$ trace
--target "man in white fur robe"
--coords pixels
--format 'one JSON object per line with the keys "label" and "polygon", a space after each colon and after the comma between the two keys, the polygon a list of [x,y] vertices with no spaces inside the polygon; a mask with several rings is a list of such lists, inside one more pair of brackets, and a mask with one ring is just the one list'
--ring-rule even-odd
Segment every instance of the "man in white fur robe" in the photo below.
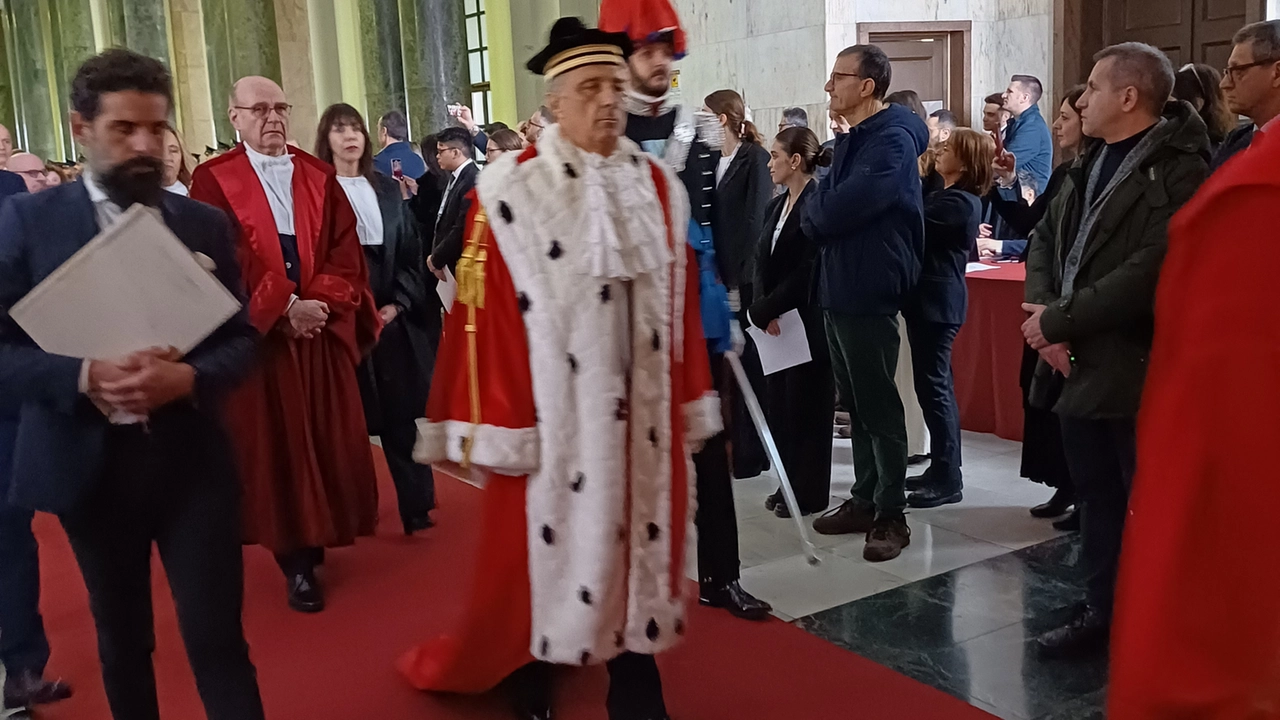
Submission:
{"label": "man in white fur robe", "polygon": [[545,130],[536,147],[496,162],[480,176],[458,273],[459,299],[447,321],[426,418],[421,420],[417,457],[485,483],[485,529],[468,617],[460,631],[417,648],[402,659],[399,667],[419,689],[479,693],[511,675],[521,718],[549,717],[550,666],[607,663],[612,679],[608,702],[610,720],[667,720],[655,655],[675,645],[684,633],[688,587],[683,568],[694,509],[691,453],[721,428],[719,402],[713,392],[700,318],[696,264],[685,242],[690,209],[677,175],[623,136],[625,63],[632,46],[626,35],[585,28],[575,17],[556,22],[549,45],[528,67],[548,79],[548,104],[560,123]]}

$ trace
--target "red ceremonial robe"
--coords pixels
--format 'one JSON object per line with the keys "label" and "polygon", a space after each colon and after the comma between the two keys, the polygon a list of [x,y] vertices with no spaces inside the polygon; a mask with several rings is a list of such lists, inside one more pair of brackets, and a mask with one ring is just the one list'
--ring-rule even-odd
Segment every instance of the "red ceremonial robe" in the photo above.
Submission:
{"label": "red ceremonial robe", "polygon": [[[191,197],[223,209],[238,227],[238,255],[250,300],[250,320],[262,336],[258,365],[228,401],[226,412],[243,484],[242,518],[243,540],[280,554],[306,547],[333,547],[352,544],[355,537],[373,534],[377,513],[376,480],[355,370],[361,358],[375,343],[381,325],[368,285],[367,271],[357,234],[355,215],[332,167],[291,146],[294,219],[300,263],[301,288],[287,279],[277,228],[265,191],[242,146],[200,165],[192,177]],[[331,313],[322,334],[313,339],[290,340],[278,327],[294,294],[301,299],[324,301]]]}
{"label": "red ceremonial robe", "polygon": [[[495,237],[492,222],[511,224],[512,208],[496,202],[487,218],[483,187],[473,193],[467,245],[459,269],[459,299],[446,321],[425,421],[421,419],[417,460],[435,462],[461,477],[480,473],[485,484],[482,537],[466,615],[457,631],[419,646],[401,658],[397,666],[417,689],[461,693],[484,692],[537,656],[557,662],[594,663],[626,650],[653,653],[671,646],[684,631],[683,610],[654,611],[660,620],[645,620],[654,606],[683,607],[685,546],[692,512],[690,448],[719,430],[719,402],[711,392],[710,368],[701,326],[695,258],[671,223],[687,223],[687,204],[680,198],[684,220],[674,219],[669,189],[676,176],[652,165],[653,186],[668,221],[667,243],[679,257],[670,262],[666,328],[654,333],[652,349],[666,351],[670,385],[650,375],[646,380],[669,394],[670,416],[650,419],[668,425],[628,451],[627,488],[646,481],[637,475],[636,451],[661,435],[670,482],[668,517],[637,527],[635,509],[630,507],[631,527],[618,526],[616,541],[631,548],[620,556],[644,554],[643,545],[659,536],[670,544],[662,558],[647,557],[646,569],[664,568],[658,575],[632,567],[630,583],[651,579],[662,588],[638,597],[634,587],[591,595],[566,576],[566,625],[592,626],[603,605],[625,605],[616,634],[605,624],[607,640],[582,652],[558,648],[544,635],[535,643],[536,592],[544,575],[555,573],[536,559],[553,540],[546,525],[530,540],[529,512],[538,505],[534,495],[550,461],[545,434],[555,436],[555,408],[536,406],[532,365],[540,368],[537,343],[550,344],[554,362],[564,364],[563,348],[537,330],[539,321],[529,319],[530,298],[518,290],[508,258]],[[581,474],[550,481],[571,487],[576,502],[608,484]],[[609,302],[608,285],[594,284],[575,323],[590,323],[588,303]],[[578,544],[594,542],[590,527],[555,534]],[[589,446],[599,455],[613,452],[590,443],[576,427],[565,442]],[[500,164],[485,171],[495,186],[514,186],[500,177],[511,168]],[[517,217],[544,203],[540,194],[512,206]],[[523,181],[546,195],[559,196],[536,176]],[[519,468],[540,465],[528,474],[496,472],[494,467]],[[645,411],[633,402],[629,422],[634,426]],[[565,173],[559,160],[546,158],[550,173]],[[538,156],[539,149],[529,148],[518,160],[522,164]],[[637,150],[632,160],[643,169],[648,163]],[[557,290],[576,300],[571,287],[557,284]],[[606,548],[615,542],[614,527],[608,526]],[[432,432],[448,433],[447,445]],[[627,419],[619,401],[617,419]]]}
{"label": "red ceremonial robe", "polygon": [[1258,720],[1280,718],[1280,537],[1274,525],[1275,508],[1280,504],[1280,478],[1273,464],[1280,423],[1280,317],[1270,308],[1280,261],[1280,235],[1275,220],[1280,198],[1280,129],[1276,127],[1218,171],[1173,219],[1156,302],[1156,331],[1139,424],[1138,465],[1122,557],[1112,652],[1109,718],[1113,720]]}

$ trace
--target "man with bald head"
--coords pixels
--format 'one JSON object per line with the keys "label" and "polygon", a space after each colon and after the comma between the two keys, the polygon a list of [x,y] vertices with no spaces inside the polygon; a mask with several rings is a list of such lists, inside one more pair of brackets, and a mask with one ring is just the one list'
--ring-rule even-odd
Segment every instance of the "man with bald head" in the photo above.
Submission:
{"label": "man with bald head", "polygon": [[326,547],[346,546],[375,529],[377,497],[372,459],[356,377],[358,361],[375,343],[380,326],[356,229],[356,218],[332,166],[288,144],[291,107],[278,83],[264,77],[245,77],[234,84],[228,114],[242,141],[236,148],[199,166],[193,176],[191,197],[222,208],[236,225],[240,260],[250,296],[250,320],[262,338],[258,366],[227,406],[243,483],[243,533],[245,542],[271,549],[286,577],[289,606],[300,612],[320,612],[325,604],[315,573]]}
{"label": "man with bald head", "polygon": [[40,158],[30,153],[20,152],[10,156],[6,170],[21,177],[26,187],[27,192],[34,193],[44,190],[52,186],[49,180],[45,164]]}

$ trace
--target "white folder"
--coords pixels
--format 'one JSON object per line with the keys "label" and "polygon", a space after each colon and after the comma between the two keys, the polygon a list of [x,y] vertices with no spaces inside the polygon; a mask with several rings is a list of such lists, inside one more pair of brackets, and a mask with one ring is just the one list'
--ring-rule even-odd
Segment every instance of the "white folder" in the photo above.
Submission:
{"label": "white folder", "polygon": [[135,204],[10,309],[9,315],[45,352],[79,358],[112,360],[153,347],[173,347],[187,354],[237,312],[241,304],[168,228],[157,211]]}

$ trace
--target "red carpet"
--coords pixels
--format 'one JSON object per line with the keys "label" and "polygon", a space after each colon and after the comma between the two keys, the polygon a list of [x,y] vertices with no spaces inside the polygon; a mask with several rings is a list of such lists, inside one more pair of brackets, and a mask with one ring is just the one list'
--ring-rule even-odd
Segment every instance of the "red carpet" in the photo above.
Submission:
{"label": "red carpet", "polygon": [[[399,531],[392,486],[382,465],[381,535],[327,555],[328,611],[307,617],[286,609],[283,580],[271,557],[259,548],[246,548],[246,628],[270,720],[506,720],[505,706],[496,698],[438,697],[412,691],[393,670],[393,661],[407,648],[446,629],[463,610],[481,491],[449,478],[439,478],[438,526],[417,538],[405,539]],[[755,625],[733,619],[725,612],[694,609],[686,644],[660,659],[668,704],[676,720],[875,720],[892,717],[907,720],[958,720],[990,718],[986,713],[779,621]],[[85,589],[62,531],[56,521],[45,515],[36,521],[42,556],[44,614],[54,652],[48,675],[66,679],[76,687],[76,697],[40,714],[46,720],[105,720],[109,718],[96,659],[96,645]],[[204,717],[178,635],[174,610],[157,562],[155,587],[158,648],[155,659],[163,715],[172,720],[197,720]],[[602,668],[564,671],[559,689],[559,719],[602,720],[607,676]]]}

